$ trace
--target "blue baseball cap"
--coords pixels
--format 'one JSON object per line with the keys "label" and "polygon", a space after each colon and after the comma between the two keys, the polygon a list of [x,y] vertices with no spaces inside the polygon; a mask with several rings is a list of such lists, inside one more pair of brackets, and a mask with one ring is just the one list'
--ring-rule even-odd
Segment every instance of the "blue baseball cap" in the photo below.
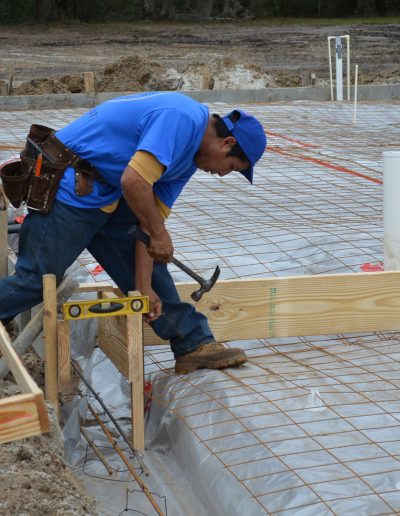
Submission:
{"label": "blue baseball cap", "polygon": [[[235,138],[240,147],[250,163],[250,167],[240,173],[251,183],[253,182],[253,169],[256,162],[262,157],[267,145],[267,140],[265,132],[260,122],[253,116],[241,110],[237,109],[222,117],[221,118],[230,132]],[[232,121],[231,116],[235,120],[238,114],[241,116],[234,122]]]}

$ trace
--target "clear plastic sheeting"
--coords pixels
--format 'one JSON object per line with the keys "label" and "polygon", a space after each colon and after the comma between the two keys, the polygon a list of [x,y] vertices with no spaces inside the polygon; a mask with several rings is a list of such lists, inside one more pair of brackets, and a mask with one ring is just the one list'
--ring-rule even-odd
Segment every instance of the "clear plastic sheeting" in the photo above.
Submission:
{"label": "clear plastic sheeting", "polygon": [[[297,339],[270,339],[261,347],[256,347],[250,363],[239,368],[220,371],[200,371],[177,378],[168,371],[152,373],[151,377],[154,387],[152,415],[146,429],[150,449],[159,442],[169,446],[199,498],[203,499],[208,514],[221,515],[299,514],[303,515],[348,514],[376,515],[397,514],[400,510],[400,406],[399,397],[400,370],[398,363],[400,348],[399,335],[384,339],[363,335],[349,336],[345,346],[337,337],[314,339],[310,343]],[[250,342],[234,343],[245,347]]]}
{"label": "clear plastic sheeting", "polygon": [[[135,511],[150,516],[157,514],[156,512],[131,475],[96,422],[87,411],[88,402],[95,408],[132,465],[148,487],[161,510],[166,514],[172,514],[178,516],[208,516],[200,500],[197,500],[193,487],[182,472],[170,447],[165,443],[157,442],[142,454],[135,456],[125,442],[121,439],[96,400],[88,392],[85,386],[81,384],[83,398],[75,398],[63,407],[62,415],[64,421],[65,459],[85,485],[89,493],[96,498],[99,514],[105,516]],[[85,368],[85,375],[96,392],[100,394],[102,399],[126,435],[131,439],[131,408],[129,384],[100,350],[96,348]],[[108,473],[104,465],[80,434],[81,424],[101,453],[112,474]],[[147,477],[137,458],[145,464],[149,474]],[[190,438],[186,445],[190,447]]]}

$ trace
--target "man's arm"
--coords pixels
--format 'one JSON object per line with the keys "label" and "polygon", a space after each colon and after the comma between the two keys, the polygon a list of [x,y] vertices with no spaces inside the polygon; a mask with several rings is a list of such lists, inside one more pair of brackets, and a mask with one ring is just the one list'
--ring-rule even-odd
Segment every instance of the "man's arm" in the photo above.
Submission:
{"label": "man's arm", "polygon": [[162,302],[151,286],[153,267],[153,260],[147,251],[145,245],[138,239],[136,240],[135,255],[135,289],[140,291],[142,295],[145,295],[149,297],[150,305],[150,312],[144,316],[144,319],[147,323],[153,321],[161,315],[162,311]]}
{"label": "man's arm", "polygon": [[150,237],[150,243],[147,249],[152,258],[156,261],[163,262],[170,262],[173,254],[173,245],[169,234],[165,226],[164,221],[158,211],[154,197],[152,186],[139,174],[131,167],[127,166],[122,176],[121,181],[122,190],[127,203],[130,208],[139,219],[141,227],[149,233]]}

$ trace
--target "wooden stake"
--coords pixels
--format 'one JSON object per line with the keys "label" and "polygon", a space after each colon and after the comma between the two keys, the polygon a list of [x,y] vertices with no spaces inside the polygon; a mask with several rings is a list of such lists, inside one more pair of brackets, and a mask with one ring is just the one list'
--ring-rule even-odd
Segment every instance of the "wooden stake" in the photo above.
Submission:
{"label": "wooden stake", "polygon": [[[139,451],[144,451],[144,368],[143,345],[143,336],[142,315],[133,315],[131,316],[126,316],[127,335],[129,342],[128,347],[132,349],[132,360],[131,369],[133,372],[133,377],[131,385],[132,421],[133,447]],[[128,292],[129,296],[141,295],[140,292]]]}
{"label": "wooden stake", "polygon": [[13,84],[14,72],[14,68],[13,64],[10,64],[9,70],[9,74],[8,91],[8,95],[10,95],[12,94]]}
{"label": "wooden stake", "polygon": [[202,76],[202,88],[203,90],[207,90],[210,89],[211,83],[211,70],[209,65],[207,64],[205,65],[204,66]]}
{"label": "wooden stake", "polygon": [[311,73],[308,69],[307,71],[301,71],[301,86],[304,87],[310,86],[311,82]]}
{"label": "wooden stake", "polygon": [[2,80],[0,80],[0,95],[3,96],[7,96],[8,94],[8,88],[9,90],[8,83],[6,81]]}
{"label": "wooden stake", "polygon": [[45,351],[45,393],[46,399],[53,403],[58,412],[58,382],[57,365],[58,367],[57,350],[58,346],[57,339],[57,302],[56,279],[55,275],[51,274],[43,275],[43,290],[44,312],[43,322]]}
{"label": "wooden stake", "polygon": [[94,72],[85,72],[83,73],[84,77],[84,82],[85,92],[90,93],[94,93],[95,91],[95,79]]}
{"label": "wooden stake", "polygon": [[59,389],[61,393],[69,386],[71,379],[71,369],[70,362],[71,358],[70,351],[70,326],[69,321],[61,320],[57,320],[58,338],[58,369]]}

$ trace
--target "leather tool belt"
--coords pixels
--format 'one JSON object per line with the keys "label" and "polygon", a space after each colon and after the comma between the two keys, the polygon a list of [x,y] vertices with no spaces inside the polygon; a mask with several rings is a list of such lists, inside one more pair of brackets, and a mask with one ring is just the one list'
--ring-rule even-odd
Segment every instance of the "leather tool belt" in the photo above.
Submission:
{"label": "leather tool belt", "polygon": [[90,194],[93,189],[93,183],[95,179],[104,182],[97,170],[58,140],[54,134],[54,130],[45,126],[33,124],[30,129],[25,147],[21,152],[20,160],[4,164],[0,169],[0,175],[5,193],[12,205],[17,208],[25,201],[28,208],[45,214],[49,212],[56,196],[59,184],[67,167],[72,166],[75,170],[75,190],[77,195],[82,196]]}

